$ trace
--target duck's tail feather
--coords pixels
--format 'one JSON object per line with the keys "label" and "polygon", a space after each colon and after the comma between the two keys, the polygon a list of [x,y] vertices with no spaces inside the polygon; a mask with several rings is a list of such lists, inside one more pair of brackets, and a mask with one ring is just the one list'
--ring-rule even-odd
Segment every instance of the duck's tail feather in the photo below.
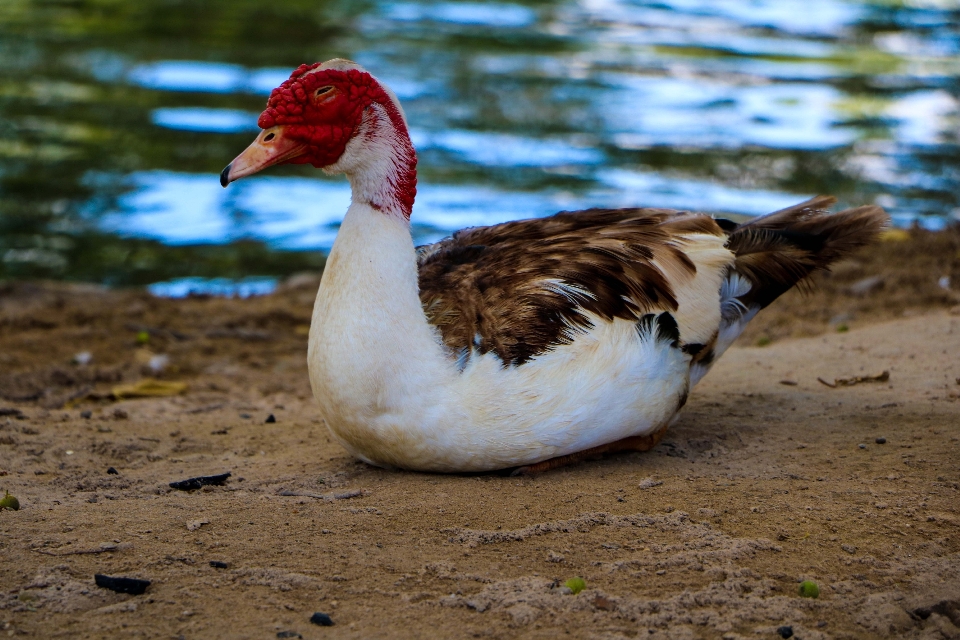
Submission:
{"label": "duck's tail feather", "polygon": [[[711,361],[720,356],[740,334],[756,313],[795,285],[804,286],[807,276],[818,270],[828,270],[830,265],[858,248],[871,242],[889,224],[889,216],[878,206],[870,205],[853,208],[830,214],[827,209],[836,202],[834,197],[818,196],[805,202],[767,215],[730,229],[726,247],[734,253],[735,260],[721,288],[722,319],[716,343],[712,351]],[[706,373],[708,365],[692,371],[693,383]]]}
{"label": "duck's tail feather", "polygon": [[828,270],[830,265],[860,247],[874,240],[889,222],[889,217],[880,207],[873,205],[862,206],[830,214],[826,209],[836,201],[830,196],[818,196],[796,206],[781,210],[739,226],[730,233],[726,245],[736,256],[733,270],[748,280],[751,286],[750,291],[738,298],[744,305],[763,308],[816,270]]}

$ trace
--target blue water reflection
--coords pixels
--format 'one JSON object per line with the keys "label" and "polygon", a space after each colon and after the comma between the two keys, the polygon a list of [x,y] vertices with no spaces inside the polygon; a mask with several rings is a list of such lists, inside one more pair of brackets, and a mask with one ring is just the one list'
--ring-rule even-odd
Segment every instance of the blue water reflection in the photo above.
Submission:
{"label": "blue water reflection", "polygon": [[410,21],[419,21],[444,22],[465,25],[479,25],[493,27],[519,28],[532,25],[537,19],[534,11],[523,6],[502,4],[456,3],[438,3],[437,4],[395,3],[387,5],[384,12],[389,19],[405,22]]}
{"label": "blue water reflection", "polygon": [[127,80],[142,87],[156,90],[186,92],[232,93],[245,92],[268,95],[273,89],[289,77],[291,69],[263,69],[249,70],[239,65],[194,61],[161,61],[135,66],[127,75]]}
{"label": "blue water reflection", "polygon": [[267,295],[273,292],[277,286],[277,279],[269,277],[249,277],[236,280],[225,278],[184,277],[162,282],[153,283],[147,287],[148,291],[157,297],[183,298],[192,295],[210,295],[214,296],[247,298],[253,296]]}
{"label": "blue water reflection", "polygon": [[255,132],[259,130],[257,126],[257,113],[226,109],[217,109],[198,107],[179,107],[177,108],[159,108],[151,112],[151,120],[153,124],[165,128],[189,131],[224,133]]}

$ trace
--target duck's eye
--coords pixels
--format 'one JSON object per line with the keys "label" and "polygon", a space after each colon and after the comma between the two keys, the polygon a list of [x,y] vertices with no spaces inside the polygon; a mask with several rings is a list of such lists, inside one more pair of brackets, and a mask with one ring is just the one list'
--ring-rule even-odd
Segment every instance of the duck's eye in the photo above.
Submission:
{"label": "duck's eye", "polygon": [[315,93],[315,97],[320,97],[332,91],[334,87],[330,86],[326,86],[317,89]]}

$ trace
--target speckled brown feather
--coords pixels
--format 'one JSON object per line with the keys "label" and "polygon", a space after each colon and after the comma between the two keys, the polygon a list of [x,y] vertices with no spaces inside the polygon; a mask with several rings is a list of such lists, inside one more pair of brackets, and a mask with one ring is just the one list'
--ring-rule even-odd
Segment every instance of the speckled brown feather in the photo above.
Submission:
{"label": "speckled brown feather", "polygon": [[614,318],[637,320],[646,312],[677,310],[677,300],[666,273],[693,273],[697,270],[679,242],[681,235],[698,234],[724,235],[722,230],[710,216],[659,209],[597,209],[562,213],[551,217],[462,230],[444,241],[418,249],[420,299],[429,321],[440,330],[443,341],[456,355],[471,351],[495,353],[504,363],[518,365],[557,346],[570,343],[578,332],[588,330],[592,325],[584,310],[608,321]]}

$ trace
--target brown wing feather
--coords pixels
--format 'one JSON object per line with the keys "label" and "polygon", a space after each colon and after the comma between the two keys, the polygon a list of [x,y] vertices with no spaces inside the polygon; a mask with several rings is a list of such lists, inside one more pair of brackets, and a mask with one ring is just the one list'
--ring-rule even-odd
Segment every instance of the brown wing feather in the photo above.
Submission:
{"label": "brown wing feather", "polygon": [[678,234],[707,233],[720,236],[724,233],[709,216],[659,209],[595,209],[577,212],[564,212],[551,217],[463,230],[438,243],[418,249],[420,298],[429,321],[440,330],[444,343],[455,353],[494,352],[504,363],[518,365],[557,346],[570,343],[576,334],[592,327],[585,311],[607,320],[618,318],[636,320],[649,310],[676,310],[677,300],[664,272],[695,272],[695,267],[676,242]]}

